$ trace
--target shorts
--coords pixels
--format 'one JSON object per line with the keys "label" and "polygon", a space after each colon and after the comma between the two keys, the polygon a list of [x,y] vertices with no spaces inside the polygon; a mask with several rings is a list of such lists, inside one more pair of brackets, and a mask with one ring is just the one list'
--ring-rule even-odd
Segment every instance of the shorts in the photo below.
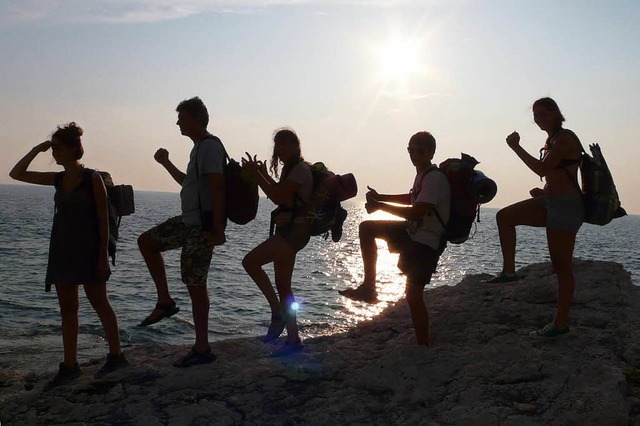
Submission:
{"label": "shorts", "polygon": [[214,244],[205,238],[202,228],[198,225],[188,225],[183,223],[180,215],[169,219],[146,232],[159,244],[161,252],[182,248],[181,257],[181,276],[184,283],[189,286],[206,286],[208,273],[214,248]]}
{"label": "shorts", "polygon": [[310,240],[310,235],[309,224],[305,223],[292,223],[290,224],[276,226],[275,234],[283,238],[287,245],[293,249],[296,253],[303,249],[307,245]]}
{"label": "shorts", "polygon": [[560,230],[577,233],[579,229],[584,221],[584,207],[581,195],[550,196],[544,195],[538,198],[543,204],[547,213],[547,220],[546,227],[549,229]]}
{"label": "shorts", "polygon": [[398,221],[396,226],[395,223],[388,226],[386,234],[383,238],[387,241],[389,251],[393,253],[399,253],[398,267],[407,277],[409,283],[423,288],[430,283],[431,278],[436,269],[442,250],[436,250],[424,244],[417,242],[410,237],[406,230],[406,226],[405,222]]}

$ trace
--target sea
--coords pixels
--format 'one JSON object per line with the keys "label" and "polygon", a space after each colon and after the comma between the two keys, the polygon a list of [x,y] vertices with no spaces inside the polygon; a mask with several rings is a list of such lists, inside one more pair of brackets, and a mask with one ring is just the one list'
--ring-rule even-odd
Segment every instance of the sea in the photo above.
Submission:
{"label": "sea", "polygon": [[[52,366],[62,359],[62,344],[59,311],[55,290],[49,293],[43,291],[53,211],[53,188],[31,185],[0,185],[0,349],[0,365],[26,366],[36,360]],[[359,285],[363,274],[358,235],[358,224],[366,219],[387,218],[381,214],[367,215],[362,201],[347,201],[343,206],[349,211],[341,241],[337,243],[316,236],[297,256],[292,284],[295,297],[299,303],[298,320],[303,339],[344,332],[358,323],[375,317],[386,307],[402,298],[405,280],[396,267],[397,255],[389,253],[383,240],[378,242],[378,289],[381,303],[370,305],[351,301],[339,295],[338,290]],[[155,288],[137,247],[137,237],[146,230],[179,213],[179,195],[174,193],[135,191],[136,213],[122,219],[116,262],[108,286],[108,294],[118,318],[123,346],[128,347],[149,342],[182,345],[191,344],[195,336],[188,291],[180,279],[180,250],[164,253],[171,294],[181,309],[178,315],[145,328],[137,326],[152,310],[156,302]],[[211,303],[209,326],[211,340],[264,335],[270,319],[269,306],[260,291],[244,271],[241,262],[244,255],[268,237],[270,212],[275,206],[265,198],[261,198],[257,219],[244,226],[228,223],[226,244],[215,249],[209,274],[208,285]],[[457,284],[465,275],[483,273],[495,274],[501,270],[501,256],[495,217],[497,209],[482,208],[471,239],[460,245],[449,245],[428,288]],[[583,259],[619,261],[631,274],[634,284],[640,285],[640,216],[626,216],[605,226],[583,225],[577,237],[575,257]],[[84,294],[80,290],[79,333],[79,356],[104,356],[107,350],[101,325]],[[544,229],[518,227],[517,267],[549,260]],[[273,278],[273,268],[268,264],[265,271]]]}

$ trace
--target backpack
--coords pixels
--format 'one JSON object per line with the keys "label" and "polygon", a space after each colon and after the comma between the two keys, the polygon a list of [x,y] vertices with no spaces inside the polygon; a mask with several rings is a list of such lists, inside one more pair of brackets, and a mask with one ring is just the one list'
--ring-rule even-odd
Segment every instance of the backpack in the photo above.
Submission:
{"label": "backpack", "polygon": [[581,146],[582,154],[579,168],[581,176],[582,186],[581,192],[585,211],[585,222],[592,224],[605,225],[614,219],[627,215],[626,211],[622,208],[613,178],[598,144],[589,145],[592,156],[588,155]]}
{"label": "backpack", "polygon": [[[111,176],[108,172],[88,169],[85,172],[85,181],[91,183],[91,175],[94,171],[100,175],[104,183],[107,194],[107,202],[109,229],[108,255],[112,260],[112,265],[115,265],[117,242],[119,238],[119,228],[122,217],[135,213],[134,193],[131,185],[115,185]],[[93,186],[91,185],[91,191],[93,194]]]}
{"label": "backpack", "polygon": [[255,219],[258,210],[259,200],[258,185],[253,182],[248,174],[242,170],[241,165],[235,160],[229,157],[224,146],[219,138],[211,135],[210,139],[217,141],[222,147],[225,157],[223,172],[225,179],[225,216],[233,222],[239,225],[244,225]]}
{"label": "backpack", "polygon": [[310,200],[305,206],[307,220],[310,225],[310,232],[312,236],[323,235],[326,240],[339,216],[342,223],[346,218],[347,214],[346,210],[341,207],[340,202],[357,196],[357,183],[353,174],[337,175],[333,173],[321,162],[316,162],[310,166],[313,177],[313,188]]}
{"label": "backpack", "polygon": [[430,168],[423,177],[434,170],[444,174],[450,183],[451,193],[450,216],[446,225],[436,209],[432,211],[445,230],[442,240],[456,244],[460,244],[468,240],[474,220],[480,221],[480,204],[487,203],[493,199],[497,192],[497,186],[494,181],[488,178],[481,172],[474,169],[479,162],[472,156],[462,153],[460,159],[452,158],[446,160],[437,167]]}
{"label": "backpack", "polygon": [[326,241],[331,232],[333,242],[338,242],[342,234],[342,223],[346,220],[347,212],[339,203],[357,195],[357,183],[353,174],[337,175],[332,172],[320,161],[309,165],[313,178],[313,186],[311,196],[307,203],[302,202],[298,196],[295,200],[293,208],[279,207],[272,212],[270,231],[270,236],[273,235],[275,218],[281,212],[291,212],[291,220],[293,221],[296,211],[304,210],[307,221],[310,227],[310,236],[322,235]]}

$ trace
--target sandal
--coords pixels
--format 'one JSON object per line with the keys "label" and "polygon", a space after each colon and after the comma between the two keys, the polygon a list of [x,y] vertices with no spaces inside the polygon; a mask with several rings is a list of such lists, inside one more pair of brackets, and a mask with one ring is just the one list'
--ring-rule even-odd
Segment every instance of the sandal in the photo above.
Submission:
{"label": "sandal", "polygon": [[195,365],[212,363],[217,358],[215,354],[213,354],[210,348],[203,352],[199,352],[195,350],[194,346],[187,355],[174,362],[172,366],[179,368],[183,368],[190,367]]}
{"label": "sandal", "polygon": [[69,383],[83,374],[83,372],[80,368],[78,363],[76,362],[73,367],[68,367],[63,363],[59,363],[59,369],[58,373],[54,376],[52,380],[45,384],[43,391],[48,391],[58,386],[64,385]]}
{"label": "sandal", "polygon": [[486,283],[506,283],[518,281],[522,279],[523,277],[516,274],[512,275],[509,275],[503,272],[501,272],[501,273],[494,277],[488,280],[484,281]]}
{"label": "sandal", "polygon": [[174,315],[180,311],[180,308],[176,306],[175,302],[171,305],[163,305],[157,302],[154,310],[159,310],[160,312],[157,316],[153,317],[153,312],[138,325],[144,327],[154,324],[160,321],[165,318],[168,318]]}
{"label": "sandal", "polygon": [[367,288],[362,285],[354,289],[338,290],[339,294],[353,300],[360,301],[371,304],[374,304],[378,302],[377,293],[374,288],[373,292]]}

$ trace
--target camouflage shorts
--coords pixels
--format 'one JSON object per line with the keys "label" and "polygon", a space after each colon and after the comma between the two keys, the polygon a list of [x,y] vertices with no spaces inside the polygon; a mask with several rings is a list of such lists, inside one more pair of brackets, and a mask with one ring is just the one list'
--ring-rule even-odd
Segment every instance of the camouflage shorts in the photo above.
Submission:
{"label": "camouflage shorts", "polygon": [[189,286],[206,286],[208,273],[214,248],[214,244],[210,242],[203,236],[203,232],[200,226],[183,224],[181,216],[177,216],[169,219],[146,232],[159,244],[161,252],[178,248],[182,248],[181,257],[181,276],[184,283]]}

